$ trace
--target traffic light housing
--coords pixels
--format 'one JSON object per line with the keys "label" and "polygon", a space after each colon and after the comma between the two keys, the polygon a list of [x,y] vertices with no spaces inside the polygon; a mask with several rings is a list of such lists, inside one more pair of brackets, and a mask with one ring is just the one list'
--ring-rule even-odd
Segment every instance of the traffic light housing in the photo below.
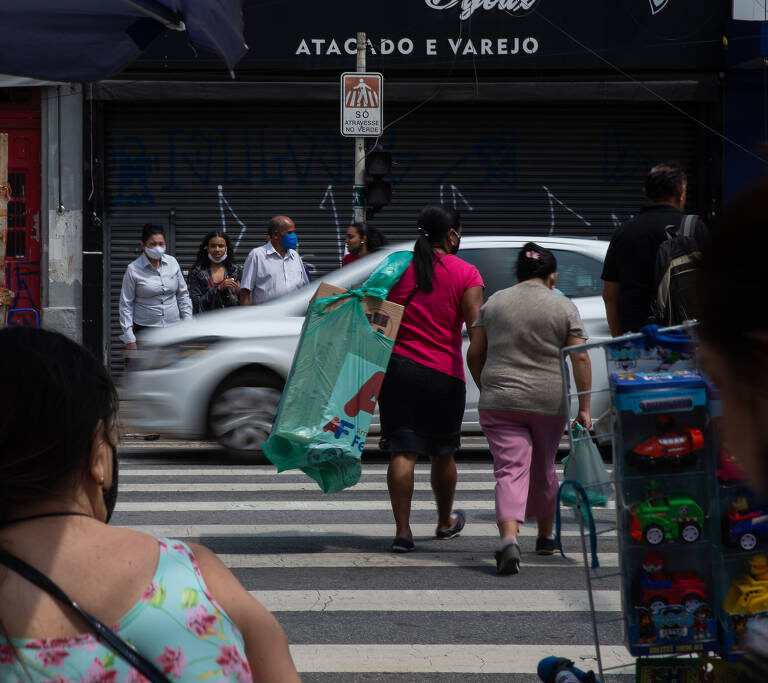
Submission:
{"label": "traffic light housing", "polygon": [[367,212],[369,218],[391,202],[392,196],[392,184],[383,178],[391,173],[392,161],[391,153],[385,151],[378,146],[366,156],[366,178],[365,193]]}

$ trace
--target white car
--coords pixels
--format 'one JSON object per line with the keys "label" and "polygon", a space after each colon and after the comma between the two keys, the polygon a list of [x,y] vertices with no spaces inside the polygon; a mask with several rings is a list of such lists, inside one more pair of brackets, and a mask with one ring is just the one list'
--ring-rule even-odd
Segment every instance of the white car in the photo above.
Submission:
{"label": "white car", "polygon": [[[123,380],[120,393],[126,421],[138,431],[156,432],[167,438],[202,439],[211,437],[233,453],[256,455],[268,435],[284,382],[289,372],[306,312],[319,280],[309,286],[263,305],[209,312],[170,327],[144,332],[139,356]],[[478,267],[486,285],[485,296],[515,284],[515,268],[518,249],[530,239],[554,252],[558,262],[558,288],[576,303],[591,339],[609,338],[600,277],[608,242],[586,239],[464,236],[458,256]],[[412,250],[412,242],[389,246],[323,277],[322,281],[349,289],[360,286],[383,257],[396,250]],[[463,432],[479,432],[477,405],[479,392],[467,370],[467,396]],[[608,388],[603,353],[592,352],[593,390]],[[592,414],[597,417],[608,408],[608,394],[604,391],[593,396]],[[378,430],[378,418],[373,419],[372,432]],[[465,331],[465,355],[468,342]]]}

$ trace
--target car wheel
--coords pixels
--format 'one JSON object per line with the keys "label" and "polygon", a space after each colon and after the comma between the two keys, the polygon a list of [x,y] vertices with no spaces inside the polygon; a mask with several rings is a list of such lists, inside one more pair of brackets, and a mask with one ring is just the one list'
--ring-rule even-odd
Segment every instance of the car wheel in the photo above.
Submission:
{"label": "car wheel", "polygon": [[741,535],[738,542],[741,549],[747,551],[751,551],[757,546],[758,540],[755,534],[748,532]]}
{"label": "car wheel", "polygon": [[698,525],[694,523],[688,523],[683,526],[680,531],[680,536],[682,540],[688,543],[692,543],[698,540],[700,536],[700,530]]}
{"label": "car wheel", "polygon": [[695,594],[689,594],[684,597],[682,601],[682,605],[688,613],[694,613],[703,602],[701,597]]}
{"label": "car wheel", "polygon": [[646,528],[644,533],[645,539],[650,545],[657,545],[661,544],[664,540],[664,533],[662,529],[657,525],[651,525]]}
{"label": "car wheel", "polygon": [[244,457],[262,463],[269,463],[259,448],[269,435],[281,395],[283,382],[276,376],[264,371],[251,370],[237,373],[224,380],[215,391],[212,397],[208,413],[208,425],[213,438],[231,454],[238,457]]}
{"label": "car wheel", "polygon": [[667,606],[667,600],[662,597],[654,597],[649,601],[647,605],[650,610],[655,613]]}

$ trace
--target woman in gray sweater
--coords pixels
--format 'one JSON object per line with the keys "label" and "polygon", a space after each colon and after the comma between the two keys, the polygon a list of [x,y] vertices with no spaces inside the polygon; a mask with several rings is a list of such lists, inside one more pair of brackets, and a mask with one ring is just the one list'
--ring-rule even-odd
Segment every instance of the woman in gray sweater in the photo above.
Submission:
{"label": "woman in gray sweater", "polygon": [[[517,538],[519,526],[528,518],[535,517],[538,523],[537,554],[552,555],[556,549],[553,531],[558,483],[555,467],[555,456],[566,425],[568,409],[563,396],[560,351],[563,347],[584,343],[587,336],[576,306],[563,295],[553,291],[557,277],[557,261],[551,252],[533,243],[527,243],[519,252],[517,266],[518,285],[494,293],[482,308],[474,326],[477,332],[472,338],[467,358],[468,366],[480,391],[479,418],[494,459],[496,514],[501,539],[496,555],[497,571],[502,574],[514,574],[519,570],[520,552]],[[588,353],[571,354],[576,384],[579,392],[590,391],[591,369]],[[591,427],[589,394],[579,396],[578,421],[586,427]]]}

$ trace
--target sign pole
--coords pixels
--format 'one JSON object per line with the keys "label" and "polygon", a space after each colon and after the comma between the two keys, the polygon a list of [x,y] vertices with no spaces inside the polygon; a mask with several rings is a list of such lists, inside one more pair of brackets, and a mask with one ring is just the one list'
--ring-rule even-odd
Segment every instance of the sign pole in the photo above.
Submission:
{"label": "sign pole", "polygon": [[5,328],[7,320],[7,312],[12,303],[12,293],[5,286],[6,277],[5,266],[7,235],[7,208],[10,195],[10,189],[8,183],[8,177],[9,141],[7,133],[0,133],[0,329]]}
{"label": "sign pole", "polygon": [[[361,137],[355,137],[355,157],[353,203],[354,207],[354,222],[365,226],[365,138]],[[365,73],[366,69],[367,45],[367,36],[365,32],[357,32],[357,62],[356,69],[357,73]]]}

